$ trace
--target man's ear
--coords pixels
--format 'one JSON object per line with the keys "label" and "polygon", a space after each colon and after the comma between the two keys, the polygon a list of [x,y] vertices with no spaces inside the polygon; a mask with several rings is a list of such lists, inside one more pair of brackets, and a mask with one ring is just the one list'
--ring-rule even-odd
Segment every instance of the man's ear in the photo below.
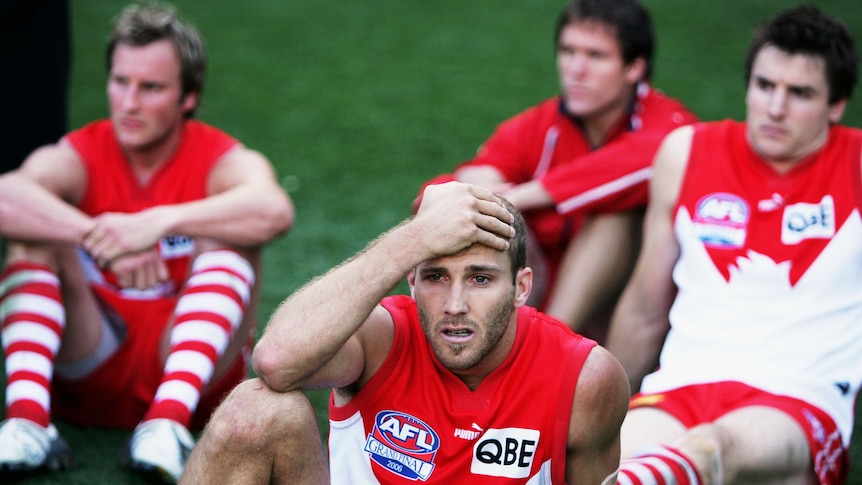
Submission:
{"label": "man's ear", "polygon": [[831,105],[829,108],[829,121],[834,124],[839,122],[843,116],[845,110],[847,105],[847,98],[844,98]]}
{"label": "man's ear", "polygon": [[627,82],[633,85],[645,80],[647,69],[647,63],[646,58],[638,57],[625,67],[625,71],[624,75]]}
{"label": "man's ear", "polygon": [[185,114],[193,111],[198,107],[199,94],[196,92],[191,92],[186,94],[182,101],[181,106],[182,112]]}
{"label": "man's ear", "polygon": [[411,269],[407,275],[407,281],[408,283],[411,296],[415,297],[414,286],[415,288],[415,272],[416,272],[415,268]]}
{"label": "man's ear", "polygon": [[525,267],[518,271],[515,280],[515,293],[514,304],[515,308],[525,305],[529,297],[532,290],[533,278],[533,272],[531,268]]}

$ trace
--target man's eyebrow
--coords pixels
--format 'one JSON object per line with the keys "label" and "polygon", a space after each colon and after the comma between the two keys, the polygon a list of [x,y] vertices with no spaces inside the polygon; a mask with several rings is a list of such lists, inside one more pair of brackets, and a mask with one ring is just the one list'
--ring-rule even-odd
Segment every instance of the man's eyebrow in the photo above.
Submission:
{"label": "man's eyebrow", "polygon": [[448,271],[445,267],[439,266],[425,266],[419,269],[420,274],[421,273],[448,273]]}
{"label": "man's eyebrow", "polygon": [[486,272],[499,273],[503,271],[499,266],[493,265],[470,265],[466,268],[472,273],[481,272]]}
{"label": "man's eyebrow", "polygon": [[[814,86],[806,84],[787,84],[787,89],[792,92],[799,93],[805,93],[812,94],[817,92],[817,90]],[[777,82],[770,78],[764,75],[756,75],[754,77],[757,82],[761,83],[765,83],[771,86],[776,86]]]}
{"label": "man's eyebrow", "polygon": [[800,94],[812,95],[817,93],[819,91],[815,87],[807,85],[790,85],[788,88],[789,91],[793,93]]}
{"label": "man's eyebrow", "polygon": [[[492,273],[499,273],[503,271],[503,269],[496,265],[487,265],[477,264],[475,265],[467,265],[466,270],[471,273],[483,272]],[[448,274],[449,270],[445,267],[441,266],[426,266],[418,270],[421,273],[441,273]]]}
{"label": "man's eyebrow", "polygon": [[752,76],[755,80],[761,83],[775,84],[775,82],[770,78],[764,75],[760,74],[756,74]]}

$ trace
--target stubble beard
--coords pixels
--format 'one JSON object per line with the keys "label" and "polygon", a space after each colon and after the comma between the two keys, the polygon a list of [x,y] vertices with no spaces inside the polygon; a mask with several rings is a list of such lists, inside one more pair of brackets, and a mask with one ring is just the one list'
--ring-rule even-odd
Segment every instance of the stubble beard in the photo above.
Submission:
{"label": "stubble beard", "polygon": [[[469,369],[479,364],[496,346],[508,327],[514,308],[514,291],[489,311],[483,323],[479,323],[466,317],[446,317],[434,324],[431,323],[431,318],[423,306],[417,302],[417,307],[421,324],[426,338],[439,361],[448,369],[454,371],[461,371]],[[455,324],[463,326],[476,332],[479,340],[471,343],[473,347],[461,344],[452,344],[441,341],[437,330],[441,327]]]}

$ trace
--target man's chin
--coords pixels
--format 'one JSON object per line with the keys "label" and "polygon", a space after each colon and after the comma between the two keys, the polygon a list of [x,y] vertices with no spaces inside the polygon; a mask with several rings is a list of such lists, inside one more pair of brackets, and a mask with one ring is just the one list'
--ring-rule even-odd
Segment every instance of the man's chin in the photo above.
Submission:
{"label": "man's chin", "polygon": [[565,105],[566,111],[568,115],[580,118],[586,117],[593,113],[594,109],[591,103],[586,101],[572,100],[566,100]]}
{"label": "man's chin", "polygon": [[466,346],[457,346],[447,345],[445,355],[441,355],[438,351],[437,356],[438,360],[448,369],[454,372],[467,370],[475,366],[476,364],[473,359],[465,349]]}
{"label": "man's chin", "polygon": [[126,149],[133,150],[141,150],[145,145],[142,140],[142,137],[137,134],[121,131],[116,133],[118,143]]}

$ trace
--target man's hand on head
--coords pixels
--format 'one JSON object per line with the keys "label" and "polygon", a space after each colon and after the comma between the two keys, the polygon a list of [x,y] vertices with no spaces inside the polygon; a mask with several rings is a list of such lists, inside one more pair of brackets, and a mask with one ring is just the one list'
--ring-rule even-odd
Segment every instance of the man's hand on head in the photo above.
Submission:
{"label": "man's hand on head", "polygon": [[453,254],[477,243],[499,250],[506,250],[509,245],[508,239],[514,235],[515,231],[512,225],[514,218],[500,198],[487,189],[457,182],[451,182],[432,186],[426,188],[413,223],[422,224],[423,232],[423,242],[433,256]]}

